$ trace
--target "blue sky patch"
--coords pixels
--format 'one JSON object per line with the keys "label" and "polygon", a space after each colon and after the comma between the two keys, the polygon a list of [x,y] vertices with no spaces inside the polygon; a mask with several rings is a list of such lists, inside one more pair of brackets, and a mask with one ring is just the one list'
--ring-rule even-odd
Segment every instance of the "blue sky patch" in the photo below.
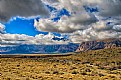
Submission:
{"label": "blue sky patch", "polygon": [[30,36],[34,36],[38,34],[47,34],[47,32],[41,32],[37,31],[35,27],[33,26],[34,24],[34,19],[27,20],[29,19],[16,18],[16,19],[9,22],[5,24],[6,28],[5,29],[6,32],[12,34],[25,34]]}

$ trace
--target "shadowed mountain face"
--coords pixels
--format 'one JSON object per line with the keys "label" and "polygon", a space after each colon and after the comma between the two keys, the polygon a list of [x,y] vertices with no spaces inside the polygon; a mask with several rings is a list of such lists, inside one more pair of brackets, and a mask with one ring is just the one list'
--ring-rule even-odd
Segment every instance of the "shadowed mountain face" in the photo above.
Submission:
{"label": "shadowed mountain face", "polygon": [[35,54],[33,53],[37,54],[36,53],[40,54],[40,53],[44,54],[45,53],[49,54],[50,52],[50,54],[53,53],[64,53],[71,52],[75,52],[79,45],[80,44],[76,44],[70,43],[69,44],[65,44],[51,45],[26,45],[12,46],[4,47],[0,47],[0,54]]}
{"label": "shadowed mountain face", "polygon": [[112,38],[114,39],[110,39],[100,40],[92,41],[82,42],[76,51],[77,52],[85,51],[92,50],[104,49],[111,48],[121,47],[121,39],[120,39]]}

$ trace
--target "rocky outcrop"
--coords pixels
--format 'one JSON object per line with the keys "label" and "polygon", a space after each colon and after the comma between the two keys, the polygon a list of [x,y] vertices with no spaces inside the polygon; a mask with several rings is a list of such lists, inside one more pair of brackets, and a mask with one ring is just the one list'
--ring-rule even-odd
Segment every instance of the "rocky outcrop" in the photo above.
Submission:
{"label": "rocky outcrop", "polygon": [[77,52],[85,51],[92,50],[104,49],[113,48],[120,47],[121,45],[121,39],[114,38],[112,39],[98,40],[92,41],[82,42],[76,51]]}

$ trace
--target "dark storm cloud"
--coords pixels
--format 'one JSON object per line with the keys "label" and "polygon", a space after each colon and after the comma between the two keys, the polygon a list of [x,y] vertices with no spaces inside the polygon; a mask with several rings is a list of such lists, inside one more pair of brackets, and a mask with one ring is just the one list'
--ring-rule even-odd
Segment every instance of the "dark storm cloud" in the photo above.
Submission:
{"label": "dark storm cloud", "polygon": [[49,13],[45,6],[44,5],[41,0],[0,0],[0,21],[8,21],[11,17],[15,16],[28,17],[40,15],[48,15]]}
{"label": "dark storm cloud", "polygon": [[119,16],[121,15],[121,0],[102,0],[101,4],[98,5],[100,6],[102,10],[100,12],[101,15],[106,17]]}

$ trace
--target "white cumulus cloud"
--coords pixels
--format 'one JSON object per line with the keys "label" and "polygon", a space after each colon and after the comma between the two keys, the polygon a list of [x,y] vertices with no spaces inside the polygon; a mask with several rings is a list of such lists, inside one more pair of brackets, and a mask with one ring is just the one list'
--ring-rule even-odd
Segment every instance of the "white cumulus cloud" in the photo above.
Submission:
{"label": "white cumulus cloud", "polygon": [[[49,4],[57,8],[66,8],[71,14],[71,16],[65,16],[61,17],[61,18],[58,22],[54,22],[51,20],[51,16],[49,19],[40,19],[39,21],[35,21],[35,27],[36,27],[38,31],[58,32],[62,33],[68,33],[69,36],[70,34],[70,41],[75,42],[79,42],[83,41],[100,39],[111,38],[120,38],[121,32],[121,7],[121,0],[54,0],[54,3]],[[86,11],[84,7],[85,6],[91,7],[95,8],[95,7],[97,8],[99,12],[95,12],[91,13]],[[48,2],[48,5],[50,2],[48,1],[53,1],[53,0],[42,0]],[[59,5],[54,5],[56,2]],[[109,20],[108,17],[111,17]]]}
{"label": "white cumulus cloud", "polygon": [[[50,14],[50,18],[43,19],[42,17],[39,21],[36,21],[35,19],[34,27],[39,31],[45,31],[50,32],[48,35],[44,35],[40,34],[35,36],[35,37],[25,35],[11,34],[2,34],[1,33],[0,38],[2,42],[11,43],[19,43],[19,42],[23,44],[25,43],[28,44],[41,44],[39,43],[48,44],[62,44],[70,42],[77,43],[81,43],[79,42],[86,41],[99,39],[112,38],[121,38],[121,0],[42,0],[42,3],[41,0],[28,0],[26,1],[24,0],[13,0],[13,2],[15,1],[15,4],[19,4],[17,3],[20,1],[19,6],[14,8],[12,7],[16,6],[16,5],[11,6],[12,5],[5,2],[6,1],[10,2],[8,1],[10,0],[1,0],[0,2],[0,12],[1,10],[0,15],[1,19],[5,20],[11,17],[12,16],[16,16],[16,15],[28,17],[29,16],[41,14],[48,14],[48,12],[43,3],[48,4],[60,10],[60,9],[65,8],[70,12],[71,16],[62,16],[59,21],[55,22],[50,19],[53,19],[53,14],[54,13]],[[54,36],[51,32],[57,32],[61,33],[63,36],[63,34],[67,34],[69,36],[69,40],[67,41],[57,41],[53,40]],[[85,10],[84,6],[90,7],[97,8],[99,12],[94,12],[92,13]],[[5,9],[8,9],[8,11],[4,11],[4,8],[6,8],[2,5],[1,4],[4,3],[11,7]],[[5,29],[1,27],[0,26],[0,30],[2,31]],[[37,14],[33,13],[37,10]],[[20,8],[17,12],[18,7],[20,7]],[[25,6],[26,3],[28,3],[29,4]],[[38,7],[40,8],[38,13]],[[12,13],[13,10],[17,10],[13,12]],[[19,12],[20,14],[16,13]],[[13,5],[12,1],[11,2]],[[24,4],[23,1],[25,2]]]}
{"label": "white cumulus cloud", "polygon": [[41,45],[42,44],[66,44],[70,41],[62,41],[64,40],[58,41],[52,39],[56,36],[53,35],[55,34],[49,33],[46,35],[40,34],[35,36],[35,37],[22,34],[21,35],[19,34],[0,34],[0,45],[5,45],[3,46],[8,45],[6,46],[10,45],[14,45],[27,44]]}

